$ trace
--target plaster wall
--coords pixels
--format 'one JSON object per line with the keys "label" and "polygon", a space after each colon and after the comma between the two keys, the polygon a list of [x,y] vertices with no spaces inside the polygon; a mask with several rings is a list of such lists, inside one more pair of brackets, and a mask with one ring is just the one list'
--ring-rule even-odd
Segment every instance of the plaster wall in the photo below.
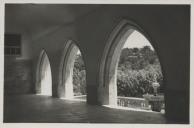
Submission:
{"label": "plaster wall", "polygon": [[33,75],[31,55],[32,50],[31,47],[32,47],[31,40],[30,36],[27,31],[21,29],[13,25],[10,26],[6,26],[5,29],[5,34],[20,34],[21,36],[21,55],[19,56],[5,55],[4,60],[4,93],[7,94],[11,94],[15,93],[19,94],[28,93],[32,93],[33,84],[33,80],[32,73]]}

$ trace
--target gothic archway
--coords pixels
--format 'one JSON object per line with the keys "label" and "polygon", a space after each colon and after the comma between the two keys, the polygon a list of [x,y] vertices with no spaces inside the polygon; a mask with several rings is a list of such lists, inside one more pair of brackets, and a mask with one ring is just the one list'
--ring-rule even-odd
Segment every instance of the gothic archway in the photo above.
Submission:
{"label": "gothic archway", "polygon": [[52,94],[52,78],[51,71],[50,62],[48,57],[45,51],[46,50],[42,50],[39,57],[37,66],[36,79],[36,94],[47,95],[51,96]]}
{"label": "gothic archway", "polygon": [[[59,81],[58,90],[58,94],[60,98],[71,99],[73,99],[77,92],[76,91],[75,93],[76,89],[74,84],[76,83],[74,79],[76,79],[74,75],[75,75],[74,68],[76,59],[80,57],[83,62],[81,55],[81,53],[77,45],[71,40],[69,40],[65,45],[64,50],[63,50],[60,64],[59,73]],[[83,74],[82,75],[84,76],[84,80],[86,78],[85,69]],[[78,81],[78,84],[80,84],[81,81]],[[81,83],[84,84],[86,87],[86,83]],[[77,84],[76,88],[78,86]],[[79,86],[84,86],[82,85],[81,85]],[[84,66],[84,61],[83,64]],[[85,90],[86,92],[86,89]]]}
{"label": "gothic archway", "polygon": [[123,47],[126,42],[126,41],[134,31],[138,31],[147,38],[154,48],[154,46],[150,38],[147,34],[147,33],[143,31],[143,29],[133,22],[126,20],[122,20],[115,28],[111,34],[104,49],[103,56],[101,60],[99,75],[99,79],[98,96],[98,102],[103,105],[117,106],[117,69],[119,60],[122,50]]}

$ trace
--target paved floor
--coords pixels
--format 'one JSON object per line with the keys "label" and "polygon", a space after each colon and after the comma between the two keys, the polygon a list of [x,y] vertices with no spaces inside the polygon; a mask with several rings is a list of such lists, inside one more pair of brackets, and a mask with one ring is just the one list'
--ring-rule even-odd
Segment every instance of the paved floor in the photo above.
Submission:
{"label": "paved floor", "polygon": [[54,98],[46,96],[36,95],[8,95],[10,96],[5,96],[4,107],[4,121],[5,123],[12,122],[18,122],[23,123],[27,122],[31,123],[34,122],[39,123],[37,122],[46,123],[63,123],[61,122],[72,123],[74,122],[79,123],[148,123],[152,124],[159,123],[166,123],[166,121],[164,115],[160,113],[141,112],[129,110],[122,110],[109,108],[101,106],[89,105],[85,103],[87,102],[81,101],[73,101]]}

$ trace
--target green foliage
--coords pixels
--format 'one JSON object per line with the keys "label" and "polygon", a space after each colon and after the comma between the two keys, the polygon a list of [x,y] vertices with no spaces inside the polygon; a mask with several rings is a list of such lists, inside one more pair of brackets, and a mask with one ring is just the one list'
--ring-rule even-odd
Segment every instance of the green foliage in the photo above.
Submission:
{"label": "green foliage", "polygon": [[[143,94],[149,93],[153,93],[152,83],[156,81],[160,83],[160,92],[163,92],[163,78],[159,61],[157,56],[155,52],[148,46],[146,46],[142,48],[130,48],[132,49],[127,48],[123,49],[120,58],[119,65],[118,63],[117,80],[118,94],[119,96],[132,97],[142,97]],[[75,95],[85,95],[86,93],[86,75],[84,63],[82,58],[81,55],[77,55],[74,66],[73,77],[74,91]]]}
{"label": "green foliage", "polygon": [[145,46],[145,47],[138,49],[139,48],[134,48],[130,49],[126,48],[122,51],[118,67],[117,76],[117,80],[118,94],[119,96],[132,97],[142,97],[143,94],[149,93],[153,93],[152,83],[157,81],[158,82],[159,82],[161,87],[160,92],[164,91],[163,90],[163,78],[160,65],[158,58],[156,54],[149,46]]}
{"label": "green foliage", "polygon": [[77,55],[75,60],[73,72],[73,85],[74,85],[73,87],[74,91],[74,95],[85,95],[86,93],[86,73],[84,63],[81,55],[79,55],[81,54]]}

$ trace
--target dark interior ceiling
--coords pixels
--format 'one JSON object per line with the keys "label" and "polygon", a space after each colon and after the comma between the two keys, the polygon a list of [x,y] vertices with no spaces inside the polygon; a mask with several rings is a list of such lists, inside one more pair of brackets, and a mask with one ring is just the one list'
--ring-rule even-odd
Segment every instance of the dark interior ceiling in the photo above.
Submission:
{"label": "dark interior ceiling", "polygon": [[62,4],[6,4],[5,7],[5,30],[10,32],[11,28],[15,28],[24,29],[29,31],[29,29],[35,29],[39,27],[47,27],[60,25],[69,23],[73,22],[92,11],[99,7],[101,5],[84,5]]}

